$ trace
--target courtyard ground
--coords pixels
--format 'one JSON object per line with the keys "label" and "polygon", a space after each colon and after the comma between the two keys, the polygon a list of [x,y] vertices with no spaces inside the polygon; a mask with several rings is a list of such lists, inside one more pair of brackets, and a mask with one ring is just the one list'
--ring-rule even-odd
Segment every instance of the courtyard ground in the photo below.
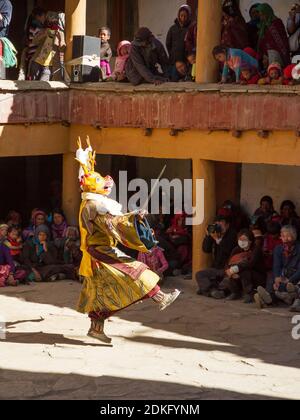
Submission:
{"label": "courtyard ground", "polygon": [[215,301],[195,295],[196,288],[193,282],[179,278],[167,280],[166,287],[176,286],[185,292],[176,303],[165,313],[160,313],[152,300],[137,305],[115,317],[107,324],[107,332],[113,339],[113,347],[105,347],[86,337],[90,320],[74,311],[81,287],[78,283],[67,281],[55,284],[42,284],[0,289],[0,318],[6,322],[6,338],[0,341],[0,399],[91,399],[96,400],[165,399],[188,400],[211,399],[256,399],[300,399],[300,342],[292,339],[292,316],[284,307],[259,311],[254,306],[236,302]]}

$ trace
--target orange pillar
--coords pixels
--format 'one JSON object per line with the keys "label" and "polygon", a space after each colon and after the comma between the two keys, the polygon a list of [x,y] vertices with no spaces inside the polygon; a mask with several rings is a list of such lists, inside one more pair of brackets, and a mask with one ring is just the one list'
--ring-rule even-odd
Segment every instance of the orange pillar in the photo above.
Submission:
{"label": "orange pillar", "polygon": [[[204,180],[204,197],[198,197],[198,199],[204,199],[204,220],[202,224],[195,224],[193,227],[193,271],[194,279],[196,273],[201,270],[210,266],[211,262],[211,256],[206,254],[202,250],[202,245],[208,224],[212,223],[216,214],[216,199],[215,176],[215,164],[214,162],[197,159],[193,159],[193,194],[194,208],[196,205],[196,179]],[[199,207],[200,203],[196,206]]]}
{"label": "orange pillar", "polygon": [[66,56],[66,62],[72,60],[72,40],[74,35],[86,35],[86,8],[87,0],[66,0],[65,3],[66,27],[66,41],[67,45]]}
{"label": "orange pillar", "polygon": [[198,0],[198,19],[197,42],[197,48],[196,81],[198,83],[214,83],[217,81],[218,69],[218,65],[212,55],[213,48],[220,43],[221,31],[222,7],[222,0]]}

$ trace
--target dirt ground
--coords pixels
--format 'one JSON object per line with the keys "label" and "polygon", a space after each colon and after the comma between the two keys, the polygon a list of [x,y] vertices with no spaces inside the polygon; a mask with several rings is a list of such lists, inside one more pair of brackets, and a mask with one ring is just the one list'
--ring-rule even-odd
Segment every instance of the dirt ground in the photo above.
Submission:
{"label": "dirt ground", "polygon": [[107,332],[113,339],[113,347],[105,347],[86,337],[90,320],[74,311],[81,287],[78,283],[67,281],[55,284],[42,284],[0,289],[0,318],[6,322],[6,338],[0,341],[0,399],[75,399],[108,400],[153,399],[163,400],[248,399],[300,399],[300,342],[292,339],[292,316],[284,307],[259,311],[252,305],[246,305],[240,302],[215,301],[197,296],[195,283],[178,278],[167,281],[166,288],[176,286],[185,292],[177,302],[166,313],[160,313],[152,301],[137,305],[115,317],[107,324]]}

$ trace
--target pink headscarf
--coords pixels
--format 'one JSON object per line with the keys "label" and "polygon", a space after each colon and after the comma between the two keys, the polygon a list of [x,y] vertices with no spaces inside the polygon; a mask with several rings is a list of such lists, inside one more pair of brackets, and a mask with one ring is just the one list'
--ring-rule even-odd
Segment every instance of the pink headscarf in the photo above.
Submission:
{"label": "pink headscarf", "polygon": [[125,70],[125,66],[127,61],[129,57],[129,54],[121,56],[121,51],[122,47],[127,46],[131,47],[131,43],[130,42],[125,40],[125,41],[120,42],[117,49],[117,54],[118,54],[116,59],[114,71],[114,76],[117,72],[118,73],[122,74]]}

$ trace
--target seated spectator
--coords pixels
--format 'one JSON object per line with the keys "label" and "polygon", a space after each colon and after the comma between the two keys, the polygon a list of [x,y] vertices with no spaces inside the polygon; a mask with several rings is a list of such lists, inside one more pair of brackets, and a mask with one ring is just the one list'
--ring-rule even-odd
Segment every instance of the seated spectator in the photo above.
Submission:
{"label": "seated spectator", "polygon": [[241,69],[241,74],[240,83],[243,85],[256,85],[260,79],[260,77],[259,73],[257,69],[254,69],[248,66],[243,66]]}
{"label": "seated spectator", "polygon": [[261,200],[260,203],[260,207],[255,211],[254,216],[257,220],[260,218],[262,219],[265,225],[264,227],[260,226],[259,229],[261,228],[265,233],[266,229],[267,223],[271,221],[272,219],[278,215],[275,211],[274,208],[274,203],[272,198],[268,196],[264,196]]}
{"label": "seated spectator", "polygon": [[7,224],[1,223],[0,224],[0,244],[4,242],[7,238],[8,231],[9,227]]}
{"label": "seated spectator", "polygon": [[289,40],[290,50],[293,56],[296,55],[300,54],[300,5],[299,3],[295,3],[292,7],[289,13],[289,16],[287,24],[287,31],[289,35]]}
{"label": "seated spectator", "polygon": [[72,265],[62,264],[59,263],[57,257],[57,250],[53,243],[49,242],[50,234],[48,227],[45,225],[39,225],[36,229],[34,238],[28,239],[24,245],[23,252],[23,261],[26,266],[30,267],[34,276],[34,280],[38,282],[45,281],[54,282],[58,280],[69,279],[75,279],[74,267]]}
{"label": "seated spectator", "polygon": [[184,62],[185,58],[185,38],[189,28],[191,24],[192,16],[192,12],[190,6],[184,5],[179,8],[178,15],[173,26],[172,25],[167,34],[166,45],[169,55],[169,62],[171,66],[174,66],[177,61]]}
{"label": "seated spectator", "polygon": [[147,28],[140,28],[137,33],[133,42],[131,51],[125,67],[126,75],[130,83],[136,86],[143,83],[152,83],[156,85],[159,85],[167,81],[168,57],[163,45],[159,40],[155,38],[151,31]]}
{"label": "seated spectator", "polygon": [[22,238],[19,231],[16,227],[10,227],[8,231],[7,239],[4,241],[4,245],[10,250],[10,254],[13,259],[15,263],[20,263],[23,246],[23,243]]}
{"label": "seated spectator", "polygon": [[122,82],[127,81],[125,70],[126,63],[129,57],[129,56],[131,49],[131,44],[130,42],[125,40],[125,41],[120,42],[117,48],[117,56],[116,58],[114,71],[112,75],[112,80],[119,81],[117,82]]}
{"label": "seated spectator", "polygon": [[282,245],[281,234],[281,227],[279,223],[277,222],[269,222],[267,226],[267,233],[264,240],[264,246],[263,248],[265,265],[266,269],[268,272],[272,272],[273,268],[273,260],[274,252],[277,246]]}
{"label": "seated spectator", "polygon": [[267,73],[267,77],[266,77],[259,79],[258,84],[261,85],[282,85],[283,83],[283,74],[281,66],[277,63],[272,63],[268,68]]}
{"label": "seated spectator", "polygon": [[259,34],[259,30],[260,16],[257,7],[261,3],[256,3],[251,6],[249,12],[251,20],[247,23],[247,28],[249,40],[249,45],[255,50],[257,50],[258,38]]}
{"label": "seated spectator", "polygon": [[21,214],[13,210],[11,211],[10,211],[7,217],[7,225],[10,227],[14,227],[18,229],[19,230],[21,230],[22,226],[22,219]]}
{"label": "seated spectator", "polygon": [[57,248],[59,250],[63,249],[66,237],[66,234],[68,226],[67,223],[66,218],[62,210],[56,208],[53,212],[53,222],[51,226],[52,240],[53,238],[54,244]]}
{"label": "seated spectator", "polygon": [[16,286],[18,285],[18,281],[14,279],[15,268],[12,257],[11,256],[8,248],[2,243],[0,243],[0,287],[11,286]]}
{"label": "seated spectator", "polygon": [[245,20],[242,15],[238,2],[235,0],[223,0],[223,15],[222,22],[221,41],[221,45],[226,47],[244,50],[243,49],[250,46],[250,44],[247,27]]}
{"label": "seated spectator", "polygon": [[0,287],[9,286],[17,286],[21,282],[25,282],[27,273],[24,269],[14,262],[13,258],[11,255],[10,249],[3,243],[0,243]]}
{"label": "seated spectator", "polygon": [[266,282],[266,273],[264,265],[264,261],[262,247],[256,245],[253,233],[248,230],[242,230],[238,235],[238,247],[234,249],[231,256],[227,267],[225,271],[225,277],[220,285],[220,289],[224,290],[224,292],[229,291],[230,295],[225,299],[230,300],[236,300],[243,296],[244,296],[244,303],[252,303],[255,293],[258,286],[265,286]]}
{"label": "seated spectator", "polygon": [[[283,24],[282,20],[276,17],[272,8],[269,4],[266,3],[256,6],[260,16],[259,30],[258,52],[261,56],[266,55],[268,56],[270,50],[275,51],[279,54],[280,58],[279,64],[284,67],[290,64],[290,52],[288,39],[284,24]],[[278,60],[271,60],[270,63],[273,63]]]}
{"label": "seated spectator", "polygon": [[297,291],[296,287],[300,281],[300,244],[297,240],[297,230],[292,226],[286,226],[281,229],[281,238],[283,244],[276,247],[274,253],[273,276],[273,282],[272,287],[268,290],[262,287],[258,288],[255,300],[259,308],[275,303],[279,300],[290,306],[294,302],[297,297]]}
{"label": "seated spectator", "polygon": [[258,70],[258,61],[254,58],[242,50],[229,48],[222,46],[216,46],[213,51],[213,55],[217,61],[224,65],[223,69],[222,78],[222,83],[228,83],[229,70],[232,70],[235,74],[235,79],[236,83],[240,83],[241,79],[241,71],[242,67],[247,66],[254,70]]}
{"label": "seated spectator", "polygon": [[36,228],[41,225],[45,225],[47,222],[47,216],[45,212],[41,210],[36,209],[32,211],[31,225],[23,231],[23,238],[25,242],[29,237],[34,237]]}
{"label": "seated spectator", "polygon": [[198,294],[211,297],[217,289],[225,274],[225,268],[228,261],[233,250],[237,244],[237,232],[231,227],[229,219],[223,216],[220,216],[216,218],[215,224],[208,227],[206,236],[204,239],[202,247],[204,253],[213,255],[213,262],[211,267],[197,273],[196,278],[199,287]]}
{"label": "seated spectator", "polygon": [[79,269],[82,257],[82,253],[80,249],[81,244],[79,231],[77,227],[68,227],[66,231],[66,238],[64,246],[64,263],[66,264],[70,264],[74,265],[75,269]]}
{"label": "seated spectator", "polygon": [[138,261],[143,263],[149,267],[151,271],[155,272],[160,278],[162,282],[164,278],[164,273],[168,270],[169,266],[169,265],[165,257],[163,249],[158,246],[154,247],[149,253],[141,253],[141,251],[138,255]]}
{"label": "seated spectator", "polygon": [[186,214],[180,213],[175,215],[171,222],[171,225],[167,232],[169,242],[173,245],[179,258],[179,264],[178,268],[179,270],[185,265],[189,264],[191,255],[190,256],[191,251],[190,242],[190,237],[189,232],[185,224]]}
{"label": "seated spectator", "polygon": [[109,41],[111,37],[111,30],[107,27],[101,27],[98,35],[101,40],[100,60],[100,66],[102,74],[102,79],[105,80],[109,77],[110,77],[112,73],[111,71],[110,62],[112,58],[112,52],[111,47],[109,43]]}
{"label": "seated spectator", "polygon": [[281,204],[279,221],[282,227],[289,225],[290,225],[294,226],[297,231],[298,236],[300,239],[300,219],[296,211],[296,207],[294,203],[290,200],[286,200]]}
{"label": "seated spectator", "polygon": [[224,216],[231,220],[231,224],[234,228],[236,232],[238,232],[243,229],[247,228],[248,230],[250,222],[249,218],[243,209],[239,206],[235,204],[231,201],[230,200],[226,200],[218,211],[216,216]]}
{"label": "seated spectator", "polygon": [[262,231],[258,229],[255,229],[251,231],[253,235],[255,240],[254,240],[256,248],[257,247],[261,247],[259,248],[263,249],[264,241],[264,235]]}
{"label": "seated spectator", "polygon": [[188,69],[186,63],[182,61],[176,61],[175,65],[171,66],[169,70],[169,76],[168,76],[170,81],[173,82],[187,81],[188,79]]}

